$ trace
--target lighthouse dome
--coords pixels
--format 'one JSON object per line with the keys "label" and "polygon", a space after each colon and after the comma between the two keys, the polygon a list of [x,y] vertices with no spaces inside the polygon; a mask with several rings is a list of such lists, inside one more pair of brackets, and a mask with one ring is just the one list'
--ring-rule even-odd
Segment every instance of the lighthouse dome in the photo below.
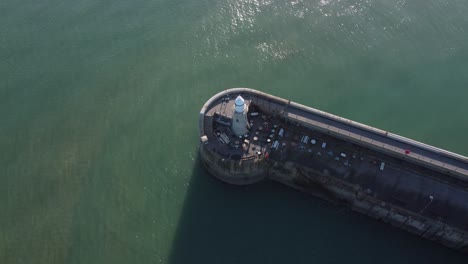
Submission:
{"label": "lighthouse dome", "polygon": [[239,113],[242,113],[244,111],[245,105],[245,100],[239,95],[235,100],[235,111]]}

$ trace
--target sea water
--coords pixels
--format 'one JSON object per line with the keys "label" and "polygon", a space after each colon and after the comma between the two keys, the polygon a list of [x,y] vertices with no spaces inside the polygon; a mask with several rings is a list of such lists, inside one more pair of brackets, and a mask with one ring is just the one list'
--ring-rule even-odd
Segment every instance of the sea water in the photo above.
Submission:
{"label": "sea water", "polygon": [[216,181],[200,166],[197,154],[198,136],[197,132],[198,112],[206,100],[219,91],[233,87],[249,87],[468,156],[467,130],[468,66],[468,1],[342,0],[136,0],[51,0],[47,1],[1,0],[0,8],[0,263],[360,263],[466,263],[466,256],[392,227],[271,182],[243,187],[230,186]]}

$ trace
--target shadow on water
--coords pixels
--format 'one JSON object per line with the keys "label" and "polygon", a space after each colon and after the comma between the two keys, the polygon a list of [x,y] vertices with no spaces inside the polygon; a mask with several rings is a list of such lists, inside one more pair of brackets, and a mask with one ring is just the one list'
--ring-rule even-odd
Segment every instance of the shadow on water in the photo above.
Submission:
{"label": "shadow on water", "polygon": [[200,164],[196,161],[182,213],[178,225],[169,259],[170,264],[189,263],[342,263],[408,263],[412,260],[416,263],[466,263],[466,256],[430,242],[418,238],[379,222],[327,203],[276,183],[268,181],[253,185],[241,187],[224,184],[210,176]]}

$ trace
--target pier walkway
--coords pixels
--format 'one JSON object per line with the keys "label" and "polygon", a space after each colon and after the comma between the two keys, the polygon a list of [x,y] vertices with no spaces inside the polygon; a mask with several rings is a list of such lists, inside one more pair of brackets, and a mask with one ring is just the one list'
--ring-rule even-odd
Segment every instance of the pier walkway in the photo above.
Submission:
{"label": "pier walkway", "polygon": [[454,153],[431,146],[381,130],[374,128],[343,118],[291,102],[286,108],[284,113],[285,117],[312,129],[317,129],[340,138],[384,152],[390,155],[426,166],[455,177],[462,181],[468,181],[468,158]]}

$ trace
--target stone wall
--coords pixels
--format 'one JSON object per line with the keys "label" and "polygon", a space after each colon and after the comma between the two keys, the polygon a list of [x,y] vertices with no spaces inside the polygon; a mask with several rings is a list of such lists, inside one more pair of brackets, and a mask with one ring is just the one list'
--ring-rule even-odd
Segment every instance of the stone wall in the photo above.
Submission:
{"label": "stone wall", "polygon": [[466,231],[452,227],[444,223],[420,215],[391,204],[381,201],[366,193],[358,186],[350,184],[335,177],[322,172],[315,171],[307,167],[302,167],[292,163],[291,162],[271,164],[267,174],[270,179],[337,204],[344,205],[352,210],[369,216],[375,219],[380,220],[426,239],[441,243],[448,247],[468,253],[468,234]]}
{"label": "stone wall", "polygon": [[200,159],[209,172],[215,177],[220,180],[227,183],[237,185],[246,185],[255,183],[265,179],[267,175],[266,164],[260,160],[251,159],[249,160],[241,160],[223,159],[206,145],[200,145],[199,149]]}

